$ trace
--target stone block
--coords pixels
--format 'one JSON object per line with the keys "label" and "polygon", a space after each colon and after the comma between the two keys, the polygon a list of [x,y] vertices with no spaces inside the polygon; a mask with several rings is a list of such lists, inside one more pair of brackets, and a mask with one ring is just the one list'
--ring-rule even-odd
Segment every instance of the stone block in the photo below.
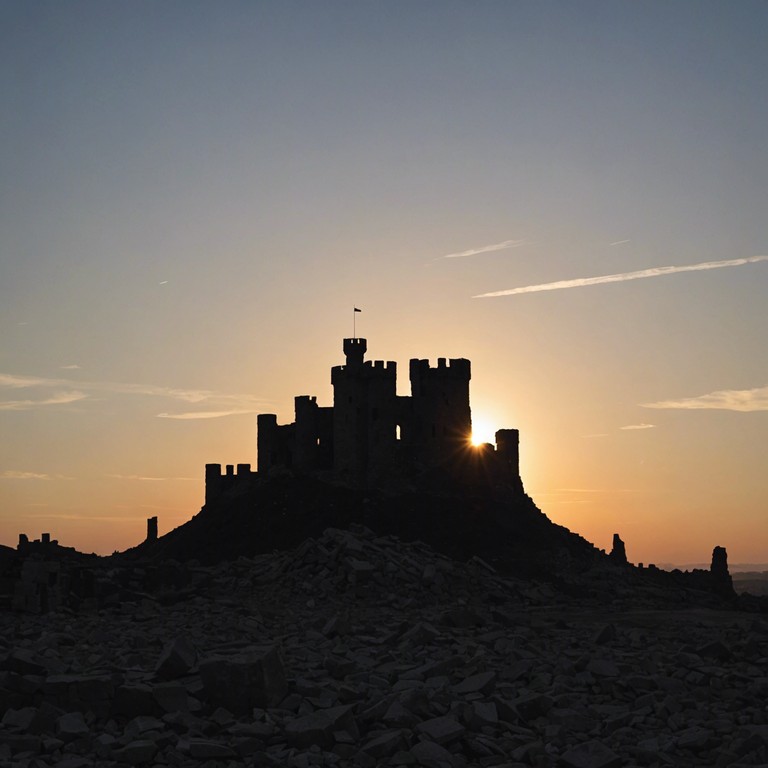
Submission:
{"label": "stone block", "polygon": [[189,673],[197,661],[197,651],[193,644],[185,635],[177,637],[165,646],[158,660],[155,673],[159,679],[167,680],[179,678]]}
{"label": "stone block", "polygon": [[285,731],[285,736],[289,743],[296,747],[303,748],[315,745],[329,747],[334,741],[333,732],[345,731],[351,734],[355,739],[359,738],[358,728],[350,706],[340,706],[313,712],[288,722]]}
{"label": "stone block", "polygon": [[59,717],[57,723],[57,735],[65,741],[71,741],[82,736],[88,735],[90,731],[85,721],[82,713],[78,711],[66,713]]}
{"label": "stone block", "polygon": [[463,735],[465,731],[465,727],[452,717],[446,716],[440,716],[420,723],[416,728],[417,732],[426,736],[433,741],[441,745],[447,744]]}
{"label": "stone block", "polygon": [[163,683],[152,687],[152,695],[159,708],[166,713],[181,711],[189,711],[189,699],[186,687],[178,683]]}
{"label": "stone block", "polygon": [[113,750],[112,754],[112,758],[119,762],[131,765],[139,765],[150,762],[154,757],[157,752],[157,747],[154,742],[148,739],[140,739],[129,742],[126,746]]}
{"label": "stone block", "polygon": [[362,751],[378,759],[384,758],[392,755],[407,746],[401,730],[393,730],[377,736],[366,742],[362,747]]}
{"label": "stone block", "polygon": [[161,711],[154,697],[152,687],[145,684],[128,684],[117,687],[113,704],[113,714],[122,715],[132,718],[142,715],[160,715]]}
{"label": "stone block", "polygon": [[233,656],[221,656],[205,659],[199,663],[200,674],[207,699],[211,705],[224,707],[236,715],[249,714],[254,707],[274,707],[287,695],[288,687],[282,663],[275,647],[270,647],[265,649],[246,652]]}
{"label": "stone block", "polygon": [[192,758],[196,760],[216,760],[223,759],[225,760],[237,758],[237,753],[228,746],[212,741],[200,739],[189,739],[189,753]]}
{"label": "stone block", "polygon": [[454,694],[463,695],[475,693],[489,694],[494,690],[496,679],[496,673],[492,671],[486,671],[468,677],[453,687]]}
{"label": "stone block", "polygon": [[453,764],[453,754],[439,744],[433,741],[424,741],[416,744],[410,749],[410,753],[415,759],[418,765],[439,768],[443,766]]}
{"label": "stone block", "polygon": [[619,768],[622,764],[621,758],[599,741],[593,740],[575,746],[564,753],[561,757],[562,764],[570,768]]}
{"label": "stone block", "polygon": [[25,707],[20,709],[8,709],[3,716],[1,723],[4,728],[10,728],[24,731],[28,730],[37,713],[37,709],[33,707]]}

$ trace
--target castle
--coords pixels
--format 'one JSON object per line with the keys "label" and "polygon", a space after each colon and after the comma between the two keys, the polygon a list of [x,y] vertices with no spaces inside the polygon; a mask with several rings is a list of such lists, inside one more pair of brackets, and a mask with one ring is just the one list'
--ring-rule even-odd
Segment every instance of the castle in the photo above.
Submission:
{"label": "castle", "polygon": [[469,401],[470,360],[438,358],[437,367],[431,367],[428,360],[411,359],[409,367],[411,396],[398,396],[396,392],[396,362],[366,361],[367,341],[363,338],[347,338],[342,342],[346,363],[332,368],[333,406],[318,406],[315,396],[295,396],[295,422],[279,426],[276,414],[260,414],[257,418],[257,473],[247,464],[227,465],[223,475],[220,464],[206,464],[206,503],[251,479],[281,472],[324,475],[344,483],[367,486],[385,485],[395,480],[443,469],[448,471],[458,462],[483,465],[483,475],[522,492],[518,455],[519,433],[515,428],[496,431],[496,445],[471,446],[471,413]]}

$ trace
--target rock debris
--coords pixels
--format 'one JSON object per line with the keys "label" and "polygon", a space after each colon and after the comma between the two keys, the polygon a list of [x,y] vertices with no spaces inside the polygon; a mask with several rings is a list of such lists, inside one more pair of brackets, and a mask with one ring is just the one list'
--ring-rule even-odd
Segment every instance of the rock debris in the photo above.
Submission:
{"label": "rock debris", "polygon": [[[0,764],[14,768],[286,766],[290,768],[402,766],[457,767],[564,766],[568,768],[611,768],[615,766],[751,766],[768,764],[768,625],[760,615],[721,609],[662,604],[655,592],[632,589],[601,602],[587,589],[577,598],[551,586],[503,575],[477,556],[462,564],[419,543],[407,543],[354,526],[349,530],[329,529],[293,549],[210,566],[165,562],[163,580],[138,563],[113,569],[102,577],[113,584],[108,600],[74,610],[61,606],[39,616],[0,612]],[[609,564],[591,579],[621,581],[625,569]]]}

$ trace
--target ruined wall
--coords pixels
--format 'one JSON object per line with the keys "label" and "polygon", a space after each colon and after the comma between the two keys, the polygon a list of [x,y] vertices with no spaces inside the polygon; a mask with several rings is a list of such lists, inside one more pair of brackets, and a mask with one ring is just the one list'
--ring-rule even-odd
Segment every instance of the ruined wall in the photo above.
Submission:
{"label": "ruined wall", "polygon": [[278,425],[276,414],[258,414],[257,419],[257,472],[268,474],[273,468],[280,467],[293,469],[296,451],[295,424]]}
{"label": "ruined wall", "polygon": [[210,463],[205,465],[205,503],[207,504],[215,500],[224,494],[230,492],[239,485],[243,485],[255,477],[257,473],[251,472],[251,465],[247,463],[236,464],[237,472],[235,474],[235,465],[225,465],[225,473],[221,471],[222,464]]}
{"label": "ruined wall", "polygon": [[333,441],[332,414],[330,408],[321,408],[317,405],[316,397],[304,396],[296,396],[295,401],[295,434],[294,465],[295,471],[306,472],[327,469],[332,467]]}

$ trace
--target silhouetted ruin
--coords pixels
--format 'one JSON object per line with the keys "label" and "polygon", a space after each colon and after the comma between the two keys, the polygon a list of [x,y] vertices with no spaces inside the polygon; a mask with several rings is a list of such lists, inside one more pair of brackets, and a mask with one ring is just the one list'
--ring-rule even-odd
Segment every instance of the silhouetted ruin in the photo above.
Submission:
{"label": "silhouetted ruin", "polygon": [[617,532],[613,534],[612,549],[609,555],[615,563],[627,564],[627,559],[625,545]]}
{"label": "silhouetted ruin", "polygon": [[158,520],[157,516],[155,516],[147,519],[147,529],[146,542],[153,542],[157,540],[158,536]]}
{"label": "silhouetted ruin", "polygon": [[398,396],[396,392],[396,362],[364,361],[368,341],[363,338],[346,338],[342,344],[347,363],[332,368],[333,406],[319,406],[316,397],[305,395],[295,397],[295,421],[279,426],[275,413],[258,415],[258,461],[256,473],[246,464],[227,465],[223,475],[220,464],[206,464],[206,503],[258,475],[263,477],[278,473],[317,474],[354,486],[396,486],[405,478],[412,478],[452,464],[465,458],[483,462],[485,477],[522,493],[523,488],[519,473],[519,433],[515,428],[496,431],[496,445],[470,446],[472,427],[469,394],[471,367],[469,359],[439,359],[435,368],[426,359],[411,359],[409,367],[411,396]]}
{"label": "silhouetted ruin", "polygon": [[[711,568],[667,572],[652,565],[635,567],[628,563],[624,541],[615,533],[609,556],[578,535],[552,522],[524,491],[519,472],[517,429],[497,430],[495,444],[471,445],[470,363],[467,359],[439,359],[434,367],[426,360],[410,360],[410,396],[396,395],[396,363],[364,360],[368,342],[361,338],[344,339],[345,365],[332,367],[333,406],[322,407],[309,395],[295,397],[295,422],[279,426],[275,414],[258,415],[257,472],[249,462],[233,465],[206,464],[206,503],[197,516],[159,538],[157,516],[146,519],[146,539],[131,550],[103,559],[60,546],[47,532],[34,541],[20,533],[18,549],[0,548],[0,606],[26,613],[45,613],[56,609],[85,610],[145,600],[148,594],[185,589],[192,562],[207,567],[241,558],[260,557],[322,539],[330,529],[366,529],[377,543],[391,538],[422,543],[449,558],[478,565],[486,572],[546,583],[570,596],[607,602],[694,603],[700,605],[735,605],[736,598],[723,547],[713,549]],[[349,564],[353,578],[386,584],[390,578],[356,556]],[[425,571],[426,584],[434,579]]]}

